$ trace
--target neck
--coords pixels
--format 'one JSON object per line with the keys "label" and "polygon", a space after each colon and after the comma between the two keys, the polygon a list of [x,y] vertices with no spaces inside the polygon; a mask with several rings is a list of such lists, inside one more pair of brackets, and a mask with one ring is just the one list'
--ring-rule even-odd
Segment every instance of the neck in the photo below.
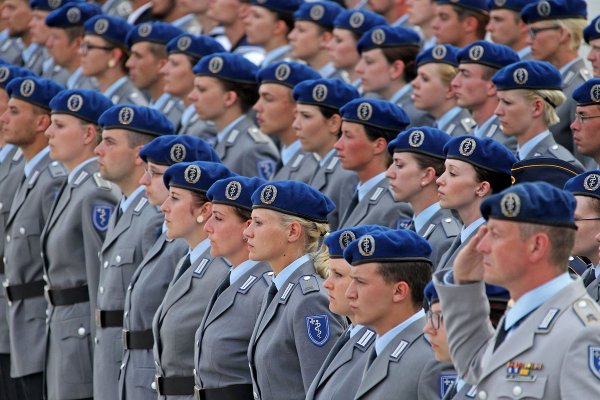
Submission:
{"label": "neck", "polygon": [[32,159],[48,145],[48,141],[46,137],[45,137],[43,133],[38,133],[34,142],[27,145],[19,146],[23,153],[24,157],[28,162]]}
{"label": "neck", "polygon": [[417,215],[430,206],[438,201],[437,190],[437,185],[433,182],[432,182],[412,198],[408,200],[412,207],[415,216]]}
{"label": "neck", "polygon": [[465,207],[457,210],[461,220],[462,220],[465,227],[469,226],[475,221],[481,217],[480,206],[483,199],[478,198],[477,200]]}
{"label": "neck", "polygon": [[315,152],[321,157],[319,158],[324,158],[334,147],[334,146],[337,141],[337,136],[331,135],[331,140],[327,145],[316,151]]}
{"label": "neck", "polygon": [[425,40],[428,40],[434,37],[434,31],[432,26],[433,20],[424,23],[420,25],[422,35]]}
{"label": "neck", "polygon": [[184,16],[189,13],[182,7],[174,7],[173,11],[171,13],[164,17],[164,22],[171,23]]}
{"label": "neck", "polygon": [[547,130],[547,127],[539,126],[538,127],[536,123],[534,128],[533,126],[528,128],[526,132],[521,135],[516,136],[518,146],[522,146],[530,140],[535,137]]}
{"label": "neck", "polygon": [[237,19],[232,25],[225,26],[225,34],[229,40],[232,46],[233,47],[237,45],[239,41],[243,38],[245,34],[245,30],[243,22],[241,19]]}
{"label": "neck", "polygon": [[377,322],[372,325],[376,332],[378,336],[382,336],[389,331],[407,320],[417,312],[418,312],[418,308],[414,307],[413,305],[403,304],[398,304],[393,311],[388,314],[388,316]]}
{"label": "neck", "polygon": [[318,53],[308,59],[305,60],[309,66],[318,71],[322,68],[329,63],[329,57],[327,52],[325,51],[319,51]]}
{"label": "neck", "polygon": [[507,283],[505,287],[507,288],[510,293],[512,300],[516,301],[525,294],[539,287],[560,275],[559,268],[548,264],[543,264],[536,267],[532,266],[528,267],[528,274],[517,281]]}
{"label": "neck", "polygon": [[283,145],[287,147],[288,146],[292,144],[297,140],[297,136],[293,128],[291,126],[285,131],[274,134],[274,136],[277,136],[280,140]]}
{"label": "neck", "polygon": [[139,186],[139,182],[144,173],[145,173],[142,167],[136,167],[134,171],[127,177],[122,181],[113,183],[117,184],[125,197],[129,197]]}
{"label": "neck", "polygon": [[248,249],[246,245],[244,245],[242,249],[236,253],[232,255],[225,256],[230,262],[233,266],[233,268],[235,268],[244,262],[248,260],[249,260],[249,253]]}
{"label": "neck", "polygon": [[480,126],[483,124],[493,116],[495,115],[494,112],[497,106],[498,102],[495,98],[488,98],[488,101],[480,107],[476,109],[470,110],[474,121]]}
{"label": "neck", "polygon": [[146,0],[133,0],[132,5],[133,10],[137,10],[137,9],[146,4],[147,4],[148,1]]}
{"label": "neck", "polygon": [[481,40],[474,34],[469,34],[467,35],[466,35],[460,39],[459,43],[452,43],[455,47],[463,48],[472,43],[476,41]]}
{"label": "neck", "polygon": [[395,80],[397,81],[393,81],[380,92],[380,93],[384,99],[390,100],[390,99],[407,83],[402,80]]}
{"label": "neck", "polygon": [[27,47],[32,43],[32,36],[30,32],[28,31],[21,36],[21,38],[26,48]]}
{"label": "neck", "polygon": [[80,57],[78,54],[71,58],[67,65],[62,66],[70,72],[70,73],[74,73],[80,66]]}
{"label": "neck", "polygon": [[214,119],[213,122],[214,122],[218,132],[223,131],[228,125],[234,121],[243,114],[239,108],[239,107],[228,108],[220,117]]}
{"label": "neck", "polygon": [[124,76],[124,72],[119,68],[108,68],[96,77],[97,82],[98,86],[100,92],[105,92],[111,85]]}
{"label": "neck", "polygon": [[371,162],[360,170],[359,171],[355,171],[357,174],[360,182],[363,183],[367,181],[377,175],[387,170],[383,158],[374,158]]}
{"label": "neck", "polygon": [[454,99],[450,99],[434,110],[424,110],[430,112],[428,113],[437,119],[439,119],[440,118],[449,111],[456,106],[456,102]]}
{"label": "neck", "polygon": [[162,77],[162,76],[157,79],[157,80],[148,90],[150,97],[152,101],[157,101],[164,92],[164,81]]}
{"label": "neck", "polygon": [[265,50],[265,52],[269,52],[278,48],[284,46],[288,44],[287,38],[284,36],[273,36],[263,47]]}
{"label": "neck", "polygon": [[288,246],[288,248],[282,255],[275,259],[271,260],[267,260],[271,266],[272,269],[276,277],[285,267],[286,267],[292,263],[292,262],[301,257],[305,253],[299,248],[294,248],[294,246]]}
{"label": "neck", "polygon": [[82,152],[80,156],[75,159],[67,161],[62,162],[66,169],[68,173],[70,173],[79,165],[85,161],[93,157],[94,157],[93,147],[92,149],[87,149]]}
{"label": "neck", "polygon": [[570,62],[576,59],[578,55],[577,51],[573,51],[565,48],[566,49],[560,49],[546,60],[552,64],[559,69],[563,67]]}
{"label": "neck", "polygon": [[193,249],[197,246],[208,237],[206,232],[204,231],[204,227],[205,223],[201,224],[198,224],[196,228],[189,236],[183,238],[185,239],[191,249]]}
{"label": "neck", "polygon": [[207,34],[219,24],[214,20],[210,18],[206,15],[206,12],[204,12],[202,13],[195,14],[196,18],[199,22],[202,28],[202,32],[203,34]]}

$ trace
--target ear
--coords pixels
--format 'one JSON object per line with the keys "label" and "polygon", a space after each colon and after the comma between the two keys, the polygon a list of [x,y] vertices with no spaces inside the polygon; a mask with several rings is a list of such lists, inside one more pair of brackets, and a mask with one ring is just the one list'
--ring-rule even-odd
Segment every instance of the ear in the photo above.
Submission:
{"label": "ear", "polygon": [[477,196],[482,198],[491,193],[491,185],[486,181],[479,183],[478,188],[474,191]]}
{"label": "ear", "polygon": [[238,100],[238,96],[236,92],[234,91],[226,91],[224,100],[226,108],[227,107],[231,107],[236,104],[236,103]]}
{"label": "ear", "polygon": [[208,202],[205,202],[200,208],[200,213],[197,215],[201,215],[204,217],[204,221],[206,221],[211,217],[212,213],[212,203]]}
{"label": "ear", "polygon": [[333,37],[332,32],[328,31],[325,31],[321,34],[320,39],[320,48],[322,49],[326,49],[329,42]]}
{"label": "ear", "polygon": [[166,58],[159,58],[158,61],[158,70],[162,69],[167,63],[168,62],[168,58],[164,57]]}
{"label": "ear", "polygon": [[543,115],[545,108],[545,102],[544,100],[540,98],[536,98],[533,103],[532,105],[533,109],[532,112],[532,116],[537,117],[539,117]]}
{"label": "ear", "polygon": [[449,84],[446,89],[445,94],[444,92],[444,97],[446,100],[455,99],[456,93],[454,89],[451,84]]}
{"label": "ear", "polygon": [[114,59],[118,64],[125,56],[125,54],[122,49],[121,49],[117,47],[112,50],[112,55],[111,59]]}
{"label": "ear", "polygon": [[372,142],[373,150],[375,155],[379,155],[383,153],[387,153],[387,147],[388,143],[384,138],[380,137],[378,138]]}
{"label": "ear", "polygon": [[39,113],[39,114],[35,116],[35,125],[36,131],[43,133],[41,134],[43,135],[51,123],[51,119],[49,114],[41,113]]}
{"label": "ear", "polygon": [[287,24],[282,20],[281,19],[277,19],[275,26],[273,30],[273,35],[276,36],[280,36],[289,34],[289,32],[287,32],[288,28]]}
{"label": "ear", "polygon": [[83,142],[85,146],[91,143],[96,143],[97,137],[97,132],[96,127],[92,124],[86,124],[85,126],[85,130],[83,138]]}
{"label": "ear", "polygon": [[477,28],[478,22],[476,18],[472,16],[467,16],[462,22],[462,26],[465,34],[466,33],[471,33],[475,32]]}
{"label": "ear", "polygon": [[490,80],[488,82],[487,96],[490,97],[496,97],[497,93],[497,88],[495,84]]}
{"label": "ear", "polygon": [[303,236],[303,230],[301,225],[298,221],[294,220],[288,227],[287,230],[287,238],[289,243],[298,242],[296,241],[302,240]]}
{"label": "ear", "polygon": [[431,183],[436,181],[437,178],[435,169],[432,167],[427,167],[422,171],[421,182],[421,187],[423,187],[427,186]]}
{"label": "ear", "polygon": [[337,137],[338,134],[341,128],[342,119],[340,114],[335,114],[333,116],[328,119],[327,120],[327,126],[330,133]]}
{"label": "ear", "polygon": [[392,300],[394,303],[398,303],[408,300],[406,299],[410,300],[410,288],[406,281],[399,281],[401,282],[394,283],[393,286],[393,295]]}
{"label": "ear", "polygon": [[399,78],[403,76],[404,72],[405,66],[404,62],[400,60],[396,60],[390,65],[389,69],[390,73],[390,77],[394,80]]}
{"label": "ear", "polygon": [[531,262],[535,263],[549,257],[550,247],[550,240],[546,233],[541,232],[532,236],[527,240],[528,244],[528,257]]}
{"label": "ear", "polygon": [[142,166],[145,164],[143,160],[139,157],[139,153],[141,149],[144,146],[140,145],[138,146],[136,146],[133,150],[134,154],[136,154],[135,163],[136,166]]}

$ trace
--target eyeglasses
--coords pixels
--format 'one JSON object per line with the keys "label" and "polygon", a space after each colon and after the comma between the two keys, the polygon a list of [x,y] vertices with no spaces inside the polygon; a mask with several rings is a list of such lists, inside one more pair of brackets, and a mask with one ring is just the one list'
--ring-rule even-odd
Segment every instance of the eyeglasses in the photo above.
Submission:
{"label": "eyeglasses", "polygon": [[579,218],[575,217],[574,220],[575,222],[584,221],[589,221],[600,220],[600,217],[588,218]]}
{"label": "eyeglasses", "polygon": [[443,320],[443,316],[441,312],[432,312],[430,309],[426,314],[427,321],[428,321],[434,330],[439,330],[439,329]]}
{"label": "eyeglasses", "polygon": [[155,177],[159,177],[164,175],[164,173],[160,172],[156,172],[151,170],[146,167],[147,168],[144,168],[145,173],[152,179]]}
{"label": "eyeglasses", "polygon": [[578,112],[576,112],[575,115],[575,117],[580,124],[584,124],[587,120],[598,118],[600,118],[600,115],[591,116],[587,116],[582,114]]}
{"label": "eyeglasses", "polygon": [[81,53],[85,55],[86,54],[91,50],[97,49],[99,50],[110,51],[114,49],[114,47],[108,46],[101,46],[93,45],[87,42],[81,42],[80,47]]}
{"label": "eyeglasses", "polygon": [[558,30],[562,28],[561,26],[557,25],[552,25],[552,26],[536,28],[529,28],[528,31],[529,36],[533,39],[536,38],[537,34],[544,31],[551,30]]}

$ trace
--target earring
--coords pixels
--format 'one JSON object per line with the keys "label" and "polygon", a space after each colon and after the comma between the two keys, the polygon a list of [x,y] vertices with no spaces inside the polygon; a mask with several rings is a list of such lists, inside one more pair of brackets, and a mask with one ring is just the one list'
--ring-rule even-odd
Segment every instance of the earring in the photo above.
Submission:
{"label": "earring", "polygon": [[243,237],[243,241],[246,242],[248,241],[248,238],[247,237]]}
{"label": "earring", "polygon": [[204,221],[204,220],[203,216],[198,216],[196,219],[196,220],[198,224],[202,224]]}
{"label": "earring", "polygon": [[116,63],[115,60],[112,59],[108,61],[108,67],[111,68],[115,67]]}

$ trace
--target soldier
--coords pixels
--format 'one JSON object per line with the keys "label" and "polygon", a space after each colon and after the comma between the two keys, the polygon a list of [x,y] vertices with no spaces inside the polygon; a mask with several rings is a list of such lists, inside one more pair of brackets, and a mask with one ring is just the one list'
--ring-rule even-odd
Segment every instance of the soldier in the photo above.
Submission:
{"label": "soldier", "polygon": [[192,399],[194,392],[194,338],[213,293],[229,273],[229,264],[222,257],[212,257],[210,253],[211,243],[204,228],[212,213],[212,204],[206,197],[207,190],[218,180],[228,178],[233,175],[223,164],[212,162],[197,161],[189,163],[177,163],[168,168],[164,174],[164,181],[169,190],[169,195],[161,207],[165,214],[168,238],[183,238],[189,246],[189,253],[177,263],[175,273],[163,300],[154,317],[152,327],[154,339],[153,351],[156,368],[155,388],[159,399]]}
{"label": "soldier", "polygon": [[399,393],[409,399],[437,399],[441,390],[441,377],[453,372],[451,365],[436,362],[431,346],[424,336],[422,330],[426,322],[423,308],[423,289],[431,277],[430,246],[424,238],[409,230],[388,230],[369,233],[351,242],[344,251],[344,258],[352,266],[350,270],[351,282],[346,292],[356,323],[372,327],[377,336],[368,356],[364,373],[356,395],[355,399],[374,399],[389,400],[396,399]]}
{"label": "soldier", "polygon": [[24,65],[23,53],[31,43],[31,34],[29,24],[32,17],[32,11],[30,6],[28,0],[4,0],[2,4],[1,14],[0,16],[3,22],[5,22],[7,27],[9,36],[0,47],[0,58],[14,65]]}
{"label": "soldier", "polygon": [[438,44],[448,44],[463,48],[474,42],[484,39],[486,34],[486,27],[489,21],[489,9],[488,0],[435,0],[436,4],[436,16],[432,24],[434,34]]}
{"label": "soldier", "polygon": [[436,271],[451,269],[457,254],[460,249],[465,246],[476,233],[478,228],[485,222],[479,211],[479,206],[485,198],[506,188],[511,185],[511,166],[517,161],[509,150],[492,139],[467,136],[460,136],[451,139],[444,148],[446,156],[445,171],[437,180],[440,205],[444,208],[455,210],[464,225],[461,231],[436,267]]}
{"label": "soldier", "polygon": [[394,138],[397,131],[406,129],[409,123],[408,117],[402,109],[394,104],[380,99],[371,99],[359,98],[351,101],[339,110],[343,120],[341,136],[335,145],[343,169],[354,171],[358,176],[359,182],[350,202],[339,222],[339,227],[349,227],[365,224],[373,224],[391,227],[396,227],[397,220],[402,219],[407,221],[411,218],[412,210],[408,204],[395,201],[389,189],[389,182],[385,175],[391,162],[391,158],[387,151],[388,143]]}
{"label": "soldier", "polygon": [[83,75],[95,78],[99,90],[114,104],[125,104],[148,105],[141,91],[136,88],[128,78],[125,66],[127,58],[127,47],[125,43],[125,39],[131,27],[124,19],[103,15],[93,17],[86,21],[84,25],[85,34],[80,46],[81,66]]}
{"label": "soldier", "polygon": [[[575,200],[571,194],[543,182],[518,184],[488,198],[481,204],[481,213],[488,222],[464,249],[456,260],[453,271],[440,271],[435,275],[434,280],[444,314],[450,349],[456,370],[468,384],[477,384],[476,397],[482,399],[499,396],[529,398],[559,399],[575,395],[584,398],[592,398],[598,394],[599,366],[597,362],[600,345],[600,308],[587,294],[580,279],[571,277],[566,271],[567,260],[572,250],[576,226],[574,222]],[[484,290],[484,282],[502,286],[509,291],[514,304],[506,313],[494,331],[489,320],[489,309]]]}
{"label": "soldier", "polygon": [[308,388],[333,345],[346,327],[345,322],[328,310],[326,293],[322,288],[322,279],[326,272],[328,255],[322,244],[323,237],[328,231],[327,216],[335,206],[326,196],[304,183],[295,181],[277,181],[259,187],[252,195],[252,224],[243,232],[248,241],[250,259],[269,262],[275,275],[263,302],[250,342],[248,353],[252,378],[254,399],[271,400],[286,398],[290,400],[304,399]]}
{"label": "soldier", "polygon": [[600,138],[596,133],[600,127],[600,121],[598,118],[600,109],[599,105],[600,99],[600,78],[594,78],[580,85],[572,94],[572,99],[577,103],[575,117],[570,127],[572,128],[574,144],[578,153],[590,157],[598,164],[600,163]]}
{"label": "soldier", "polygon": [[407,8],[406,14],[408,18],[407,22],[420,34],[422,41],[422,49],[427,49],[433,46],[438,42],[434,34],[433,24],[436,14],[436,6],[434,0],[406,0]]}
{"label": "soldier", "polygon": [[600,78],[600,39],[600,17],[599,15],[590,22],[590,23],[583,31],[584,40],[590,47],[587,59],[591,64],[592,68],[592,74],[594,78]]}
{"label": "soldier", "polygon": [[129,105],[116,105],[104,112],[99,119],[99,125],[103,128],[102,141],[96,148],[101,176],[118,186],[123,196],[111,218],[104,242],[99,253],[99,266],[100,272],[96,311],[96,330],[94,354],[94,399],[99,400],[113,400],[118,398],[118,377],[122,359],[123,347],[121,342],[124,313],[124,302],[127,288],[134,272],[160,235],[163,217],[156,207],[148,203],[144,188],[139,182],[144,173],[142,160],[138,156],[140,148],[157,136],[174,133],[174,128],[167,118],[157,110],[148,107]]}
{"label": "soldier", "polygon": [[358,182],[358,178],[355,172],[344,169],[339,161],[337,151],[334,147],[341,133],[342,118],[339,111],[342,106],[354,99],[359,97],[358,92],[354,87],[338,79],[320,79],[302,82],[295,87],[292,93],[297,105],[297,110],[294,125],[303,150],[316,154],[320,157],[318,167],[310,181],[310,185],[329,197],[337,206],[328,216],[329,225],[331,229],[337,229],[340,219],[344,214],[347,205],[353,194],[354,187]]}
{"label": "soldier", "polygon": [[494,44],[484,41],[478,41],[461,50],[457,54],[459,65],[459,73],[451,82],[457,98],[457,105],[469,110],[476,125],[473,128],[474,136],[482,138],[493,138],[510,149],[516,149],[516,139],[508,137],[502,133],[497,117],[494,113],[498,103],[496,88],[492,81],[492,77],[499,69],[519,61],[518,55],[511,49],[503,45]]}
{"label": "soldier", "polygon": [[263,133],[268,135],[281,145],[280,154],[280,162],[272,180],[297,180],[309,183],[316,170],[318,162],[314,154],[303,151],[293,125],[295,114],[296,104],[292,96],[292,91],[299,82],[321,78],[319,74],[314,70],[306,65],[295,62],[282,61],[270,65],[259,70],[256,76],[259,85],[259,99],[253,107],[259,127]]}
{"label": "soldier", "polygon": [[393,160],[387,171],[386,176],[390,183],[390,189],[395,200],[410,203],[414,213],[413,217],[407,225],[398,227],[413,230],[428,241],[432,249],[431,259],[434,271],[439,263],[442,256],[447,250],[460,232],[461,223],[453,214],[452,210],[441,208],[438,198],[438,187],[435,181],[444,173],[444,162],[445,158],[444,147],[450,139],[449,135],[435,128],[423,127],[416,127],[401,133],[389,143],[388,150]]}
{"label": "soldier", "polygon": [[127,18],[133,10],[133,5],[131,0],[99,0],[97,3],[101,5],[103,14],[107,16],[112,16],[120,18]]}
{"label": "soldier", "polygon": [[194,86],[194,91],[189,95],[194,104],[196,111],[201,119],[213,121],[218,131],[216,149],[217,153],[224,164],[235,173],[250,177],[255,176],[267,180],[274,176],[276,164],[280,158],[274,143],[256,127],[252,118],[248,113],[258,98],[256,78],[257,67],[241,56],[229,53],[216,53],[204,58],[192,69],[196,75]]}
{"label": "soldier", "polygon": [[20,399],[42,399],[43,387],[43,370],[45,346],[45,310],[44,287],[40,235],[48,217],[57,192],[66,178],[65,168],[57,161],[50,161],[48,140],[43,133],[50,124],[50,100],[63,89],[60,85],[45,79],[28,76],[12,79],[5,89],[10,97],[7,110],[0,117],[3,128],[3,140],[20,148],[26,161],[24,176],[18,187],[5,225],[6,238],[4,253],[6,279],[3,283],[9,307],[8,315],[11,361],[11,377],[16,378],[21,388]]}
{"label": "soldier", "polygon": [[252,201],[251,196],[257,188],[266,182],[262,179],[235,176],[215,182],[206,194],[212,205],[212,215],[204,226],[211,244],[211,255],[223,257],[232,265],[232,270],[219,286],[210,301],[195,337],[194,357],[196,398],[212,397],[233,400],[243,400],[252,399],[252,383],[248,364],[247,351],[256,318],[247,318],[258,315],[262,301],[273,276],[270,266],[265,262],[249,260],[249,249],[243,231],[251,222]]}
{"label": "soldier", "polygon": [[533,0],[489,0],[490,15],[490,19],[486,29],[489,33],[493,42],[498,44],[502,44],[507,46],[514,50],[522,61],[528,60],[532,59],[531,49],[527,44],[529,34],[527,26],[521,19],[520,14],[523,7],[535,1]]}
{"label": "soldier", "polygon": [[164,92],[164,78],[159,71],[166,63],[168,59],[166,48],[167,43],[174,38],[184,33],[180,29],[165,23],[155,22],[137,25],[130,30],[126,38],[126,42],[130,51],[130,55],[125,65],[129,70],[129,78],[138,89],[148,93],[151,107],[156,109],[166,115],[175,126],[179,123],[184,107],[182,100]]}
{"label": "soldier", "polygon": [[386,18],[387,22],[391,25],[396,26],[411,27],[408,23],[409,18],[407,13],[408,5],[408,0],[368,0],[368,8],[374,12],[379,14]]}
{"label": "soldier", "polygon": [[93,393],[92,380],[92,312],[95,308],[98,283],[98,253],[104,240],[110,217],[119,198],[118,189],[100,177],[97,160],[93,155],[100,136],[97,127],[99,116],[113,105],[109,100],[99,93],[86,90],[64,90],[55,96],[50,103],[52,122],[44,134],[49,138],[50,158],[63,164],[68,174],[66,183],[60,190],[41,235],[41,245],[47,305],[46,346],[44,371],[45,377],[45,393],[48,400],[91,398]]}
{"label": "soldier", "polygon": [[[152,352],[154,341],[152,330],[152,319],[162,300],[172,279],[177,262],[187,253],[188,247],[184,240],[168,238],[165,223],[163,223],[161,236],[157,239],[133,274],[125,296],[123,326],[123,342],[124,350],[123,361],[119,378],[119,399],[138,400],[157,396],[152,386],[155,374],[154,358]],[[140,183],[144,185],[149,204],[160,206],[167,199],[168,191],[163,181],[163,175],[167,168],[175,163],[201,160],[219,162],[218,157],[210,145],[199,138],[186,135],[163,135],[146,144],[140,151],[139,156],[146,164]]]}
{"label": "soldier", "polygon": [[155,20],[167,23],[182,30],[187,33],[194,35],[200,35],[202,32],[202,26],[194,14],[193,5],[194,2],[188,1],[158,0],[151,3],[150,13]]}

